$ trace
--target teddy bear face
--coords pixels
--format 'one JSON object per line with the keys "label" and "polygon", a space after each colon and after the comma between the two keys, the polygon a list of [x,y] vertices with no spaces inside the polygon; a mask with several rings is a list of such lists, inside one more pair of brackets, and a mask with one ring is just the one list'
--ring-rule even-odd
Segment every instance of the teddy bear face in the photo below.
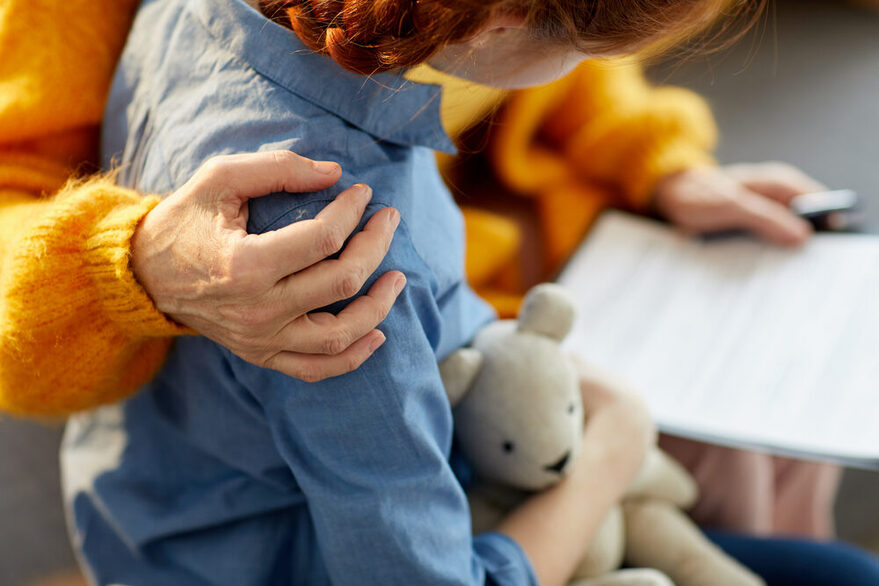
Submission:
{"label": "teddy bear face", "polygon": [[556,340],[533,332],[518,330],[516,321],[501,321],[489,325],[477,334],[472,347],[484,357],[481,369],[466,395],[455,407],[456,434],[461,450],[470,458],[480,478],[527,490],[539,490],[555,484],[567,473],[576,457],[583,432],[583,412],[576,369]]}

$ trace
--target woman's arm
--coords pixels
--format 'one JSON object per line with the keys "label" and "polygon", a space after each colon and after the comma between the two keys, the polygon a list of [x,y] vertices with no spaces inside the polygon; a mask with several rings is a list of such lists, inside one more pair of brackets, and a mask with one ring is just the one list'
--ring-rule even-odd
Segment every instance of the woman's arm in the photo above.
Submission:
{"label": "woman's arm", "polygon": [[[310,161],[289,154],[259,153],[215,161],[164,202],[116,187],[105,179],[72,186],[50,200],[38,200],[26,193],[16,193],[16,203],[0,208],[0,223],[7,238],[0,253],[0,410],[27,415],[59,415],[122,399],[151,379],[163,362],[172,336],[190,332],[158,311],[137,278],[144,276],[159,291],[156,301],[183,324],[193,326],[249,360],[311,381],[356,369],[385,339],[374,327],[383,319],[405,281],[398,272],[383,274],[366,295],[337,315],[305,313],[348,296],[377,266],[388,247],[396,225],[395,210],[384,210],[350,242],[338,260],[320,262],[305,270],[298,270],[319,260],[312,251],[315,242],[325,243],[320,255],[340,246],[357,224],[370,196],[367,189],[345,191],[313,225],[277,231],[260,237],[246,235],[242,204],[252,193],[246,189],[269,190],[280,184],[291,190],[335,183],[339,169],[329,175],[307,172]],[[130,243],[145,214],[150,231],[131,256]]]}
{"label": "woman's arm", "polygon": [[329,187],[340,177],[338,164],[314,165],[289,153],[216,160],[168,200],[140,196],[105,179],[66,184],[69,176],[95,160],[98,129],[110,80],[137,4],[134,0],[9,1],[0,5],[0,77],[4,89],[0,102],[0,410],[25,415],[60,415],[123,398],[150,379],[161,364],[172,338],[193,328],[255,362],[313,381],[357,368],[384,339],[375,328],[387,312],[402,284],[401,274],[387,274],[360,303],[335,316],[305,313],[347,296],[379,263],[395,230],[391,210],[354,239],[337,262],[319,264],[294,279],[287,276],[321,259],[304,252],[313,250],[315,239],[324,244],[321,250],[336,252],[357,224],[370,195],[347,191],[310,230],[288,231],[260,239],[244,237],[245,200],[282,188],[297,190]]}
{"label": "woman's arm", "polygon": [[[348,192],[311,232],[288,232],[256,242],[235,229],[245,200],[283,186],[306,188],[332,185],[340,174],[337,164],[325,166],[327,174],[292,156],[265,154],[243,161],[216,161],[167,201],[141,196],[102,179],[65,185],[69,176],[95,160],[98,129],[110,80],[137,3],[132,0],[11,0],[0,5],[0,77],[4,93],[0,98],[0,409],[20,414],[59,415],[125,397],[151,378],[164,359],[171,338],[193,327],[253,360],[313,381],[358,367],[383,339],[374,327],[391,306],[401,275],[387,275],[364,302],[335,317],[324,315],[302,317],[305,312],[341,298],[380,261],[394,231],[393,222],[374,223],[344,252],[345,261],[327,265],[294,282],[285,276],[319,259],[303,262],[302,249],[311,247],[313,237],[337,248],[356,225],[369,197]],[[235,259],[236,271],[204,288],[203,267],[216,267]],[[255,293],[254,281],[268,282],[270,276],[287,287],[265,285],[261,292],[274,294],[278,302],[266,305]],[[260,264],[254,248],[264,257],[287,258],[286,273],[270,263]],[[206,233],[224,237],[209,247],[193,245]],[[273,332],[265,327],[269,319],[284,326]],[[167,264],[163,253],[177,257],[177,264]],[[157,310],[154,300],[172,319]]]}
{"label": "woman's arm", "polygon": [[[718,138],[711,110],[701,97],[686,89],[650,85],[637,61],[613,59],[583,62],[569,77],[544,87],[514,92],[503,113],[505,123],[497,125],[493,142],[494,162],[501,177],[514,188],[526,191],[546,188],[548,183],[569,181],[580,182],[601,188],[610,204],[642,212],[654,210],[685,229],[696,232],[745,228],[776,244],[799,244],[809,235],[808,225],[788,210],[791,197],[823,188],[820,184],[791,167],[775,163],[717,168],[711,153]],[[564,209],[558,218],[549,218],[550,224],[564,226],[569,217]],[[521,165],[524,156],[530,164]]]}

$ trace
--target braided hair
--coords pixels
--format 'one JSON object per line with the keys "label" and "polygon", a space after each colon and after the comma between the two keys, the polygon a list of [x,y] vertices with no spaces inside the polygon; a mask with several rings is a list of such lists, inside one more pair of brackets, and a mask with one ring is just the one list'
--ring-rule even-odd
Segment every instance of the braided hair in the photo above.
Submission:
{"label": "braided hair", "polygon": [[304,44],[312,50],[329,56],[346,69],[362,74],[371,74],[416,65],[427,60],[446,45],[467,40],[480,31],[496,10],[503,10],[522,17],[535,37],[588,50],[595,53],[634,51],[659,40],[685,37],[705,29],[720,16],[730,16],[748,9],[754,16],[748,25],[755,23],[766,0],[260,0],[261,9],[266,16],[293,30]]}

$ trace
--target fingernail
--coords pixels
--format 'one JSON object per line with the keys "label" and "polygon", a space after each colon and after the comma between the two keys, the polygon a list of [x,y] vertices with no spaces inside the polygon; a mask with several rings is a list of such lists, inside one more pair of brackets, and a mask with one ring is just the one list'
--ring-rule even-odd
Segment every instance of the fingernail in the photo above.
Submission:
{"label": "fingernail", "polygon": [[406,276],[401,274],[396,280],[394,284],[394,294],[397,295],[401,292],[404,287],[406,283]]}
{"label": "fingernail", "polygon": [[328,161],[313,161],[313,167],[316,172],[327,175],[335,174],[339,170],[339,166],[337,163]]}
{"label": "fingernail", "polygon": [[371,200],[372,193],[372,189],[368,185],[362,184],[357,184],[353,186],[356,191],[356,195],[360,197],[365,197]]}
{"label": "fingernail", "polygon": [[374,352],[385,342],[386,338],[382,332],[377,330],[379,335],[373,337],[374,338],[370,345],[369,351],[372,353]]}

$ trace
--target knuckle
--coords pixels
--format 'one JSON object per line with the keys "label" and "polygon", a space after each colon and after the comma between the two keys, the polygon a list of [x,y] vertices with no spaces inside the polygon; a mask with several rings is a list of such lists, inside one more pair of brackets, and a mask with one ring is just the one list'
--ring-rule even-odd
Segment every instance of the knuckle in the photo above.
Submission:
{"label": "knuckle", "polygon": [[224,248],[219,251],[212,273],[214,277],[215,283],[226,289],[231,293],[235,293],[234,289],[236,285],[236,281],[240,280],[240,266],[236,251]]}
{"label": "knuckle", "polygon": [[253,362],[247,357],[251,356],[252,343],[253,341],[245,335],[237,331],[229,330],[221,341],[221,344],[225,346],[246,360]]}
{"label": "knuckle", "polygon": [[329,222],[323,222],[321,226],[322,230],[319,239],[321,249],[324,254],[328,256],[336,253],[340,251],[345,241],[347,235],[341,226],[335,223]]}
{"label": "knuckle", "polygon": [[278,365],[277,354],[265,353],[261,353],[259,354],[253,355],[253,359],[249,361],[262,368],[275,369]]}
{"label": "knuckle", "polygon": [[202,165],[201,170],[206,176],[216,179],[223,179],[226,175],[228,171],[229,156],[225,155],[218,155],[209,159]]}
{"label": "knuckle", "polygon": [[385,319],[396,302],[396,297],[391,296],[387,299],[375,304],[371,311],[371,318],[376,325]]}
{"label": "knuckle", "polygon": [[330,355],[336,355],[341,353],[349,347],[349,337],[347,333],[342,330],[338,330],[327,337],[323,343],[323,353]]}
{"label": "knuckle", "polygon": [[357,294],[361,287],[363,282],[360,269],[354,269],[343,273],[336,281],[336,293],[339,299],[347,299]]}
{"label": "knuckle", "polygon": [[284,170],[288,169],[298,161],[298,157],[290,151],[286,150],[275,150],[272,153],[273,161]]}
{"label": "knuckle", "polygon": [[353,355],[346,358],[344,364],[345,368],[345,372],[351,372],[357,369],[361,365],[361,361],[359,357],[355,355]]}
{"label": "knuckle", "polygon": [[307,383],[315,383],[321,381],[324,377],[317,367],[313,365],[303,365],[298,371],[297,378]]}
{"label": "knuckle", "polygon": [[218,272],[221,277],[220,281],[231,296],[253,297],[262,292],[262,283],[257,270],[252,261],[240,246],[232,246],[221,255],[220,266]]}

